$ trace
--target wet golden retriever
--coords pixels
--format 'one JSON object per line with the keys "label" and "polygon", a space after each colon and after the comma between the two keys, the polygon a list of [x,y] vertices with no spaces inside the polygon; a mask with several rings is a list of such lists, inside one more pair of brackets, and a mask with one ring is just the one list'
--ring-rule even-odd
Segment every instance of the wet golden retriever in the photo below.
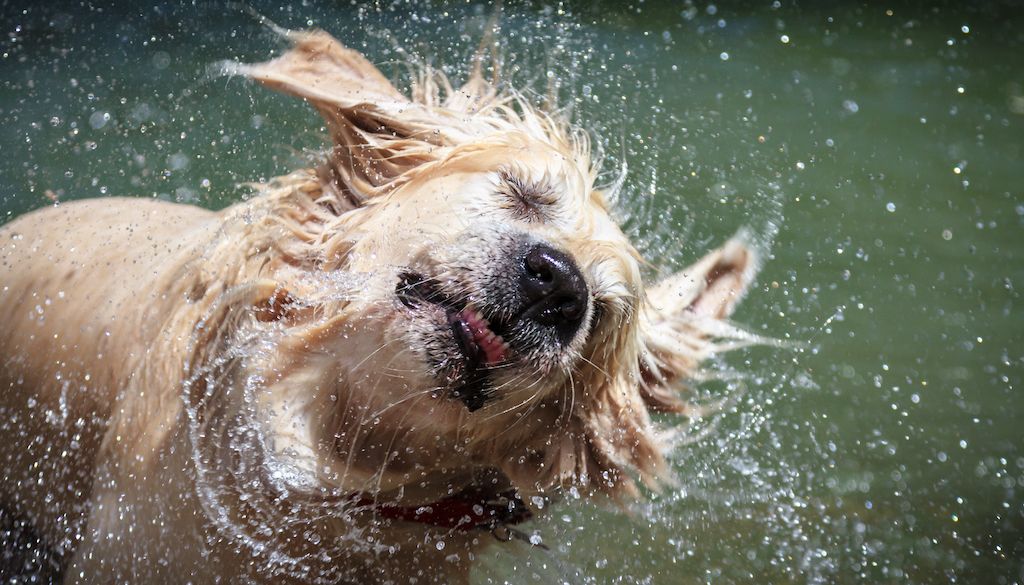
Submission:
{"label": "wet golden retriever", "polygon": [[671,479],[665,460],[667,430],[652,423],[650,411],[687,412],[679,390],[705,357],[742,336],[724,321],[753,278],[755,256],[738,238],[682,272],[648,288],[641,280],[641,258],[609,215],[609,195],[599,190],[586,134],[483,77],[479,63],[457,90],[437,73],[423,73],[407,97],[370,63],[323,32],[291,33],[292,50],[262,65],[233,65],[233,71],[311,103],[325,119],[334,144],[322,165],[272,180],[249,199],[220,212],[152,200],[108,198],[55,205],[17,219],[0,229],[0,358],[2,501],[5,512],[26,519],[54,554],[68,583],[463,582],[481,547],[525,533],[520,523],[565,491],[623,502],[637,494],[636,481],[655,487]]}

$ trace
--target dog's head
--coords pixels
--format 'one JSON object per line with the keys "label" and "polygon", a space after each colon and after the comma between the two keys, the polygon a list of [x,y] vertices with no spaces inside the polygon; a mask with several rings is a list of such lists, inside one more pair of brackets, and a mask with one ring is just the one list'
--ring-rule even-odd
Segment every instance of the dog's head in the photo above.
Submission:
{"label": "dog's head", "polygon": [[711,341],[754,275],[754,259],[746,247],[735,241],[656,290],[644,290],[639,255],[610,216],[608,198],[595,186],[596,170],[585,135],[514,93],[502,93],[475,68],[468,81],[455,91],[440,74],[424,73],[406,98],[368,61],[322,32],[290,34],[296,46],[274,61],[233,69],[313,104],[325,119],[335,144],[326,162],[318,171],[293,175],[272,186],[268,200],[275,241],[256,250],[276,250],[276,260],[260,260],[260,274],[272,274],[276,284],[266,297],[278,336],[262,365],[260,382],[275,390],[260,394],[264,427],[276,435],[269,448],[280,456],[308,462],[298,466],[338,490],[401,494],[408,501],[428,502],[480,482],[545,495],[567,486],[616,495],[632,491],[637,476],[653,486],[664,475],[663,444],[650,418],[650,410],[684,411],[674,385],[693,374],[699,361],[715,350]]}

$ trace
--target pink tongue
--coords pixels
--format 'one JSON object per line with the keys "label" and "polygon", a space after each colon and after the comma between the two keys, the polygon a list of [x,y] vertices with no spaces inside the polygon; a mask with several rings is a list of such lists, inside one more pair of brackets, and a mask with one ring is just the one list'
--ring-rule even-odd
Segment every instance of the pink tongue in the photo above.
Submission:
{"label": "pink tongue", "polygon": [[478,318],[476,312],[467,308],[459,315],[467,324],[473,336],[474,341],[484,353],[484,360],[486,365],[491,365],[499,362],[505,358],[506,350],[503,339],[499,336],[496,336],[488,327],[486,322]]}

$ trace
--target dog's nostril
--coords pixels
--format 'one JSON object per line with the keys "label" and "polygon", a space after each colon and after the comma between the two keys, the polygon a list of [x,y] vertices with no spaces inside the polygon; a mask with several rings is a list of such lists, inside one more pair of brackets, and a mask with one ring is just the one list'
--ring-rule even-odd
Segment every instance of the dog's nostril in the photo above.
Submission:
{"label": "dog's nostril", "polygon": [[565,302],[561,305],[560,310],[561,313],[564,318],[572,320],[576,320],[581,319],[585,311],[585,307],[584,304],[574,299]]}
{"label": "dog's nostril", "polygon": [[578,328],[586,311],[589,293],[584,277],[572,259],[566,254],[546,245],[536,245],[527,252],[524,259],[524,269],[520,281],[520,288],[524,301],[524,316],[542,325],[555,327],[560,337],[566,340],[572,337]]}
{"label": "dog's nostril", "polygon": [[538,246],[531,250],[527,255],[525,259],[527,270],[531,276],[545,283],[551,283],[554,279],[550,268],[551,260],[548,256],[544,247]]}

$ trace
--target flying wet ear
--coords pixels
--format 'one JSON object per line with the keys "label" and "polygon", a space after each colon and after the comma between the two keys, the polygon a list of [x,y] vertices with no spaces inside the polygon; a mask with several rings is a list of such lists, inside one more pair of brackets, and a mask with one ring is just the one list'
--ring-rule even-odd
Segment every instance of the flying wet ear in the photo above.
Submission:
{"label": "flying wet ear", "polygon": [[285,36],[293,43],[292,48],[276,59],[259,64],[247,65],[238,64],[236,70],[281,92],[308,99],[318,107],[353,107],[359,104],[373,104],[385,112],[410,101],[397,90],[383,74],[361,54],[346,47],[326,32],[319,30],[307,31],[284,31]]}
{"label": "flying wet ear", "polygon": [[378,69],[359,53],[347,48],[324,31],[284,31],[294,46],[278,58],[259,64],[230,63],[224,66],[227,72],[245,75],[283,93],[302,98],[314,106],[325,120],[335,146],[320,173],[323,185],[334,190],[346,208],[359,207],[368,199],[394,188],[409,170],[436,158],[435,148],[448,142],[444,132],[438,131],[437,116],[398,91]]}
{"label": "flying wet ear", "polygon": [[646,306],[642,316],[641,389],[648,404],[652,409],[689,414],[692,408],[679,395],[680,383],[694,377],[701,362],[719,351],[757,342],[757,338],[728,323],[727,319],[745,294],[757,272],[757,258],[742,233],[688,268],[667,278],[648,290]]}
{"label": "flying wet ear", "polygon": [[697,317],[720,319],[728,318],[744,295],[757,270],[756,256],[742,238],[733,238],[720,248],[710,253],[689,268],[661,282],[647,293],[650,303],[656,310],[674,313],[682,308]]}

